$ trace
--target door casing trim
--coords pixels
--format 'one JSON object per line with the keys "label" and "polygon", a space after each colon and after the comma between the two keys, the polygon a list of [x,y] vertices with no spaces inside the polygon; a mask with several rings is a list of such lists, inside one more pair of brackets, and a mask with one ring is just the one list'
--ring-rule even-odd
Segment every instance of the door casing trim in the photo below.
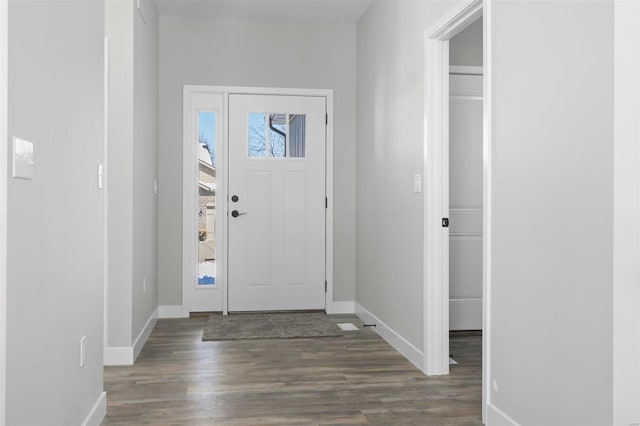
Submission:
{"label": "door casing trim", "polygon": [[[195,238],[188,237],[197,235],[198,229],[197,211],[198,197],[197,181],[198,169],[198,151],[193,140],[198,120],[194,117],[194,113],[209,111],[214,111],[218,116],[219,127],[217,133],[221,141],[217,147],[217,157],[223,160],[218,162],[217,167],[216,200],[226,198],[225,185],[226,147],[224,143],[225,119],[225,97],[222,93],[203,91],[185,91],[183,102],[183,152],[182,161],[183,177],[182,248],[182,304],[183,316],[188,316],[192,310],[200,312],[206,301],[198,303],[199,307],[194,309],[193,298],[197,296],[193,289],[196,287],[198,263],[198,244]],[[216,220],[219,228],[216,235],[216,253],[223,257],[226,234],[222,232],[226,227],[226,217],[216,207]],[[212,293],[213,298],[221,300],[220,306],[211,306],[210,311],[224,311],[225,292],[222,284],[207,288],[198,289],[198,293]],[[216,262],[218,283],[224,282],[225,268],[224,258],[218,258]]]}
{"label": "door casing trim", "polygon": [[448,217],[448,205],[443,202],[448,196],[449,71],[449,40],[479,18],[483,19],[483,230],[483,327],[482,412],[483,422],[487,421],[487,407],[490,403],[490,384],[491,280],[491,246],[492,200],[491,185],[492,167],[491,158],[492,152],[491,129],[492,112],[491,15],[492,0],[462,0],[457,3],[424,33],[425,85],[424,171],[426,180],[424,203],[423,322],[423,370],[428,375],[449,374],[449,286],[447,269],[443,267],[448,261],[448,232],[443,232],[440,223],[441,217]]}
{"label": "door casing trim", "polygon": [[[193,94],[221,94],[224,98],[224,163],[228,165],[228,100],[230,94],[240,94],[321,97],[326,98],[326,111],[328,119],[326,130],[325,171],[325,192],[327,199],[327,207],[325,217],[325,278],[327,282],[327,290],[325,296],[325,309],[328,314],[335,312],[333,300],[334,287],[333,272],[333,133],[333,101],[334,91],[330,89],[267,88],[262,87],[183,85],[183,100]],[[193,284],[193,276],[188,273],[190,266],[197,260],[192,253],[185,224],[185,214],[189,209],[190,203],[195,204],[197,195],[193,188],[189,187],[189,180],[184,178],[188,172],[183,165],[187,164],[183,158],[182,254],[182,309],[183,317],[189,317],[189,306],[186,302],[188,295],[188,286]],[[223,170],[224,183],[217,188],[217,197],[221,202],[216,216],[221,232],[221,241],[226,245],[228,238],[227,213],[228,209],[228,167]],[[225,250],[221,250],[216,256],[224,266],[221,278],[221,287],[223,294],[222,311],[224,315],[228,314],[228,291],[227,268],[228,261]],[[183,156],[187,149],[187,133],[183,122]],[[183,103],[183,117],[187,105]]]}

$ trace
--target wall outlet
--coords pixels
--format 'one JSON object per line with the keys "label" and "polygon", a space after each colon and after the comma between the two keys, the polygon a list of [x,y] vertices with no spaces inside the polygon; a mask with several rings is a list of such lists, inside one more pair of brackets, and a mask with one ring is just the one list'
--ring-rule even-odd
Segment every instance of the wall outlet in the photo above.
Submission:
{"label": "wall outlet", "polygon": [[146,294],[146,276],[144,276],[143,279],[143,294]]}
{"label": "wall outlet", "polygon": [[80,340],[80,368],[84,367],[86,360],[86,336],[83,336]]}

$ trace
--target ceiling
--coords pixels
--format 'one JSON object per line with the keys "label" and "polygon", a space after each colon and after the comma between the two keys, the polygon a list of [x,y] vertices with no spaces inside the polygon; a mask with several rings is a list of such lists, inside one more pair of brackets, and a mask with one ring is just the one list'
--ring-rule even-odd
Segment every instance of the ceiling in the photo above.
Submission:
{"label": "ceiling", "polygon": [[160,15],[202,17],[225,19],[242,19],[276,21],[298,22],[335,23],[357,23],[373,0],[156,0],[157,5]]}

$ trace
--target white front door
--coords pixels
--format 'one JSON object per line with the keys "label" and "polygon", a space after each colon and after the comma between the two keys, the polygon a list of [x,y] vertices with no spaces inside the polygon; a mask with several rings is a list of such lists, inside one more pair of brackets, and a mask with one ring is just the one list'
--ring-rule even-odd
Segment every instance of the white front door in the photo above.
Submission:
{"label": "white front door", "polygon": [[228,306],[229,311],[311,310],[325,309],[325,184],[326,98],[319,97],[230,94],[229,99],[229,145]]}

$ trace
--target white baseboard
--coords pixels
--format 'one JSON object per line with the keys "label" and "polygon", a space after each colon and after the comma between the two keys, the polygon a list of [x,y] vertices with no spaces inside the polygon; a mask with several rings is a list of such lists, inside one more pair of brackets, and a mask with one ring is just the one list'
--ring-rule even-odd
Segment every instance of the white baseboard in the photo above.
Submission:
{"label": "white baseboard", "polygon": [[154,310],[134,342],[133,347],[133,361],[135,362],[148,338],[152,331],[157,321],[158,317],[158,312],[159,310],[157,306],[155,310]]}
{"label": "white baseboard", "polygon": [[487,406],[487,426],[519,426],[519,424],[512,419],[503,412],[496,407],[489,403]]}
{"label": "white baseboard", "polygon": [[182,318],[184,317],[183,313],[183,309],[182,305],[160,305],[158,308],[158,318],[162,319],[165,318]]}
{"label": "white baseboard", "polygon": [[331,306],[327,311],[328,314],[355,314],[355,302],[351,301],[334,301]]}
{"label": "white baseboard", "polygon": [[104,360],[103,362],[105,366],[114,366],[133,365],[133,347],[105,347],[104,352]]}
{"label": "white baseboard", "polygon": [[450,299],[449,304],[449,330],[482,330],[483,318],[483,302],[482,298],[470,298],[468,299]]}
{"label": "white baseboard", "polygon": [[156,308],[139,334],[131,347],[106,347],[104,351],[104,366],[116,366],[133,365],[152,331],[158,317],[158,308]]}
{"label": "white baseboard", "polygon": [[371,328],[400,353],[419,369],[423,372],[424,356],[423,352],[418,349],[366,309],[357,303],[355,303],[355,314],[368,324],[376,324],[376,327]]}
{"label": "white baseboard", "polygon": [[99,426],[106,415],[107,405],[106,392],[102,392],[93,406],[85,419],[82,424],[82,426]]}

